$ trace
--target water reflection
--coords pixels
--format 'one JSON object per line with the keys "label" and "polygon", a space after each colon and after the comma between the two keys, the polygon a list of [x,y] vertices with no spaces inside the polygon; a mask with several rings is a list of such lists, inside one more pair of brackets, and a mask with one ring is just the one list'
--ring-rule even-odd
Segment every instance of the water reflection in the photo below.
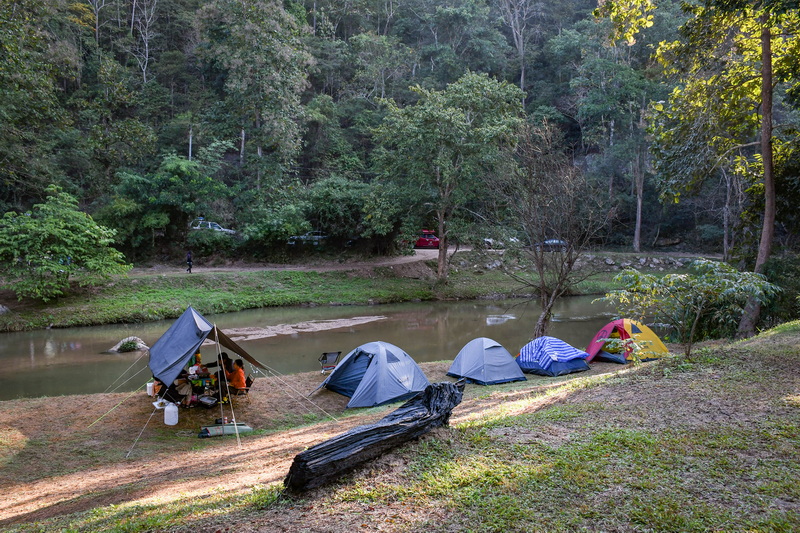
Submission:
{"label": "water reflection", "polygon": [[[539,314],[537,303],[518,301],[470,301],[466,302],[429,302],[368,306],[261,309],[206,317],[224,330],[248,327],[265,327],[314,321],[328,321],[378,315],[385,318],[319,331],[299,331],[240,343],[254,357],[278,372],[285,374],[319,370],[317,358],[324,351],[341,351],[345,353],[366,342],[381,340],[398,345],[419,362],[451,360],[468,341],[481,336],[494,338],[514,354],[529,340],[531,330]],[[104,353],[125,337],[138,336],[151,346],[173,322],[162,321],[152,323],[48,330],[0,335],[0,377],[5,385],[0,391],[0,400],[34,396],[94,393],[109,390],[133,390],[143,385],[150,376],[143,353],[112,354]],[[564,298],[555,310],[550,333],[582,349],[611,314],[606,307],[591,303],[592,297]]]}

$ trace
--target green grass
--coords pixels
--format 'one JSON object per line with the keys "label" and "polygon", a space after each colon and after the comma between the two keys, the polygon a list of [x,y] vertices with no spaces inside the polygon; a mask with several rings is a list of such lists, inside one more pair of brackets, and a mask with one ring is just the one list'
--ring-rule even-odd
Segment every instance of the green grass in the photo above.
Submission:
{"label": "green grass", "polygon": [[[599,530],[616,531],[800,531],[800,412],[798,402],[800,328],[797,322],[749,341],[704,348],[702,355],[689,362],[680,356],[633,367],[617,375],[575,376],[536,383],[553,385],[544,393],[525,393],[530,381],[493,387],[468,386],[464,400],[485,402],[477,417],[413,441],[392,452],[404,466],[390,473],[372,462],[329,488],[302,500],[282,492],[280,485],[256,486],[237,497],[213,492],[202,498],[168,503],[107,505],[90,511],[26,525],[10,531],[100,531],[215,530],[249,523],[266,511],[291,516],[299,524],[310,508],[338,517],[387,506],[414,509],[414,519],[399,518],[390,530],[498,532]],[[371,523],[368,513],[356,519],[363,530],[386,529],[389,519]],[[358,412],[372,419],[384,413],[379,408]],[[773,375],[768,383],[753,378],[756,372]],[[288,428],[316,420],[286,421]]]}
{"label": "green grass", "polygon": [[[122,276],[100,286],[88,288],[74,287],[70,295],[45,304],[27,300],[21,305],[11,305],[12,312],[0,315],[0,331],[15,331],[53,327],[67,327],[152,321],[178,317],[190,304],[203,314],[224,313],[256,308],[307,305],[326,305],[373,304],[444,299],[469,299],[531,296],[533,289],[519,284],[500,271],[474,267],[465,259],[466,266],[454,267],[447,283],[438,283],[434,280],[399,276],[393,269],[381,267],[367,271],[342,271],[322,272],[285,270],[281,271],[199,272],[189,275],[179,272]],[[574,288],[573,294],[600,294],[615,287],[612,273],[598,273]],[[435,272],[435,263],[428,264]]]}

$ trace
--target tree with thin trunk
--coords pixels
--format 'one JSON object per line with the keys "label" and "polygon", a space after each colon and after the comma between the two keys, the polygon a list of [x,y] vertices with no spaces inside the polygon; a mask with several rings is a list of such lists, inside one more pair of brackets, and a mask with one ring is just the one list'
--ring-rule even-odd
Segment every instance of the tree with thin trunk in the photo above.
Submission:
{"label": "tree with thin trunk", "polygon": [[148,69],[152,56],[152,43],[156,35],[155,31],[156,11],[158,3],[157,0],[140,0],[134,4],[132,27],[135,28],[134,43],[131,52],[135,59],[142,73],[143,83],[148,83]]}
{"label": "tree with thin trunk", "polygon": [[[554,306],[558,299],[569,293],[578,283],[594,273],[590,268],[580,266],[580,259],[607,225],[613,211],[603,204],[605,196],[588,182],[581,171],[574,165],[570,154],[563,144],[563,134],[549,122],[536,123],[528,122],[519,130],[517,146],[513,153],[514,167],[496,175],[490,182],[493,193],[509,211],[525,238],[516,246],[509,247],[503,255],[504,271],[515,280],[537,292],[542,311],[532,331],[532,339],[546,334]],[[547,243],[556,239],[564,243]]]}
{"label": "tree with thin trunk", "polygon": [[538,12],[541,5],[534,0],[499,0],[498,4],[503,20],[511,33],[512,40],[517,53],[520,71],[519,86],[521,90],[525,91],[526,53],[526,49],[528,38],[528,26],[534,14]]}

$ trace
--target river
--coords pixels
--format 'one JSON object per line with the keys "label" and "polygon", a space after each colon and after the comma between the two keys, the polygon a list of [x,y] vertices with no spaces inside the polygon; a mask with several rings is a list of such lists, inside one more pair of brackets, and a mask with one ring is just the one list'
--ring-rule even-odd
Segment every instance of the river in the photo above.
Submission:
{"label": "river", "polygon": [[[225,331],[243,328],[260,328],[278,333],[268,337],[239,341],[240,345],[274,373],[287,374],[320,370],[318,358],[323,351],[342,351],[343,356],[361,344],[378,340],[386,341],[401,347],[419,363],[453,359],[465,344],[476,337],[488,337],[500,342],[514,355],[530,338],[530,333],[539,313],[537,303],[518,300],[403,303],[374,306],[355,306],[284,308],[271,308],[216,315],[206,315],[207,319]],[[0,334],[0,400],[30,397],[136,390],[150,378],[146,353],[136,352],[114,354],[106,352],[126,336],[138,336],[151,346],[173,324],[171,320],[150,323],[46,330]],[[592,304],[592,297],[563,298],[556,307],[549,333],[583,350],[599,328],[611,318],[612,312],[602,304]],[[214,352],[209,346],[206,360]],[[281,325],[293,327],[274,328]]]}

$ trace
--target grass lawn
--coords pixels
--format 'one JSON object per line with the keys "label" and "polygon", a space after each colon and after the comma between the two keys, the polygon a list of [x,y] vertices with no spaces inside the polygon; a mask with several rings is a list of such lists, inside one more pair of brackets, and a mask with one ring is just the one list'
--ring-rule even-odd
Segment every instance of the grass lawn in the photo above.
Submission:
{"label": "grass lawn", "polygon": [[[203,498],[181,498],[168,494],[147,498],[132,488],[124,502],[96,507],[47,519],[5,526],[17,531],[222,531],[454,531],[497,532],[598,530],[610,531],[799,531],[800,523],[800,322],[793,322],[743,342],[707,344],[696,349],[691,362],[680,355],[604,373],[578,374],[556,378],[530,377],[529,381],[489,387],[468,385],[464,400],[453,412],[452,423],[361,467],[332,485],[298,495],[283,493],[280,482],[247,484],[235,491],[214,490],[214,478]],[[319,428],[324,439],[337,434],[325,422],[308,419],[296,426],[253,436],[249,450],[240,459],[256,470],[263,469],[278,436],[298,439]],[[353,412],[347,421],[368,420],[387,412],[373,409]]]}

